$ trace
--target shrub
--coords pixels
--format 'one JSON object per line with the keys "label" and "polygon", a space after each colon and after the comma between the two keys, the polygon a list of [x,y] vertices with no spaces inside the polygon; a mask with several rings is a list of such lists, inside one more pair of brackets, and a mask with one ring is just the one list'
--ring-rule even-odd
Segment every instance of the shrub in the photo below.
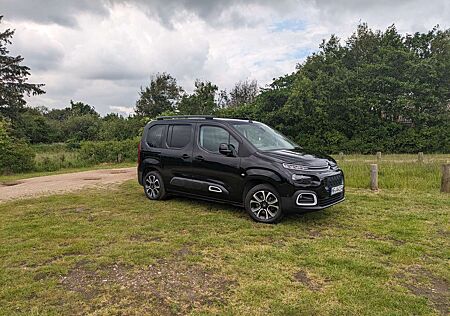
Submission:
{"label": "shrub", "polygon": [[34,160],[35,154],[34,152],[27,142],[10,136],[7,131],[7,125],[4,121],[0,120],[0,173],[22,172],[32,170],[34,167]]}
{"label": "shrub", "polygon": [[117,162],[120,154],[121,161],[137,161],[137,146],[140,139],[132,139],[120,141],[99,141],[95,142],[89,141],[82,142],[79,154],[80,159],[87,162],[95,164],[96,163],[110,163]]}

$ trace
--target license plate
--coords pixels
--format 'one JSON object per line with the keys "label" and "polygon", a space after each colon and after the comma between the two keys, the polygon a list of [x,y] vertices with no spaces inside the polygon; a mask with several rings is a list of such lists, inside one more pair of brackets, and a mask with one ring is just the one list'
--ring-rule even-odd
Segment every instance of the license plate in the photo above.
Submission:
{"label": "license plate", "polygon": [[340,186],[332,187],[331,190],[331,195],[333,195],[343,192],[344,186],[345,185],[338,185]]}

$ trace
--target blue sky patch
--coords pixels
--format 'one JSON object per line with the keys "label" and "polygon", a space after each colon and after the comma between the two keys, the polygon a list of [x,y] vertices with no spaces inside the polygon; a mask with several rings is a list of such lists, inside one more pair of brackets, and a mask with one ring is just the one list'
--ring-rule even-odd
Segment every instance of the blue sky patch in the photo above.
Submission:
{"label": "blue sky patch", "polygon": [[314,52],[314,50],[310,48],[297,48],[292,52],[288,54],[288,57],[294,59],[302,59],[306,57]]}
{"label": "blue sky patch", "polygon": [[302,20],[296,19],[285,19],[287,20],[283,20],[273,23],[270,28],[273,32],[293,31],[292,32],[302,31],[306,29],[306,22]]}

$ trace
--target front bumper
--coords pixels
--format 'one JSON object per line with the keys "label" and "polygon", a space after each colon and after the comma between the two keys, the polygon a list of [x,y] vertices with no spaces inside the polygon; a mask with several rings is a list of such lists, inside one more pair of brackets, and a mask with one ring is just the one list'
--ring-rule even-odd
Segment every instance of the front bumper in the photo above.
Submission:
{"label": "front bumper", "polygon": [[[345,194],[344,192],[333,195],[334,196],[322,197],[318,196],[316,191],[310,190],[312,191],[306,190],[299,190],[291,197],[281,197],[283,209],[290,211],[290,210],[295,211],[299,211],[303,210],[308,211],[321,210],[332,206],[342,202],[345,200]],[[316,194],[317,198],[317,202],[313,205],[298,205],[296,201],[299,195],[306,193],[311,193]]]}
{"label": "front bumper", "polygon": [[[292,185],[291,190],[286,190],[281,199],[283,208],[288,211],[290,210],[299,211],[303,210],[308,211],[321,210],[337,204],[345,200],[345,195],[344,176],[342,172],[334,172],[325,175],[322,177],[318,186],[304,186],[300,187]],[[342,186],[342,192],[331,195],[332,187]],[[304,199],[306,195],[308,199]]]}

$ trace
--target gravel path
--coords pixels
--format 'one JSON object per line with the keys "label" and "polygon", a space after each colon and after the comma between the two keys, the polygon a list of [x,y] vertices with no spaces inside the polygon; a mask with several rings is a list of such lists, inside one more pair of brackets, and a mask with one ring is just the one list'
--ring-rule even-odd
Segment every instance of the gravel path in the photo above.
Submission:
{"label": "gravel path", "polygon": [[136,166],[129,168],[93,170],[81,172],[55,175],[38,177],[13,181],[5,184],[0,184],[0,202],[22,198],[63,193],[77,190],[88,187],[103,186],[107,184],[118,184],[130,179],[136,179]]}

